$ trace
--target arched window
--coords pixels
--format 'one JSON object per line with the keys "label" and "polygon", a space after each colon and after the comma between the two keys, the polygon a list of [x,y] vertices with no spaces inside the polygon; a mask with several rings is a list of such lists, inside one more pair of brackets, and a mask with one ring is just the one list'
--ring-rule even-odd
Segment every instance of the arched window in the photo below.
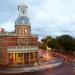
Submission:
{"label": "arched window", "polygon": [[19,39],[17,40],[18,46],[21,46],[21,39]]}
{"label": "arched window", "polygon": [[22,29],[20,27],[18,30],[19,35],[20,34],[22,34]]}
{"label": "arched window", "polygon": [[28,32],[26,28],[24,30],[26,35],[27,33]]}

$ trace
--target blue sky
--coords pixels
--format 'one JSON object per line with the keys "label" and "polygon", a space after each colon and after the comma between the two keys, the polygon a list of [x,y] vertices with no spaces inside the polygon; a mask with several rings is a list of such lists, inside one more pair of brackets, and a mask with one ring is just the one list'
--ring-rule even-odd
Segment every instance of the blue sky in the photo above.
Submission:
{"label": "blue sky", "polygon": [[[28,7],[28,12],[27,12],[30,19],[31,24],[32,28],[32,32],[33,34],[37,34],[39,36],[45,36],[47,35],[56,36],[64,34],[70,34],[74,36],[75,36],[75,0],[25,0],[25,2]],[[7,31],[13,31],[14,29],[14,27],[15,23],[14,23],[18,16],[18,12],[17,7],[19,3],[19,0],[0,0],[0,27],[6,28],[4,29]]]}

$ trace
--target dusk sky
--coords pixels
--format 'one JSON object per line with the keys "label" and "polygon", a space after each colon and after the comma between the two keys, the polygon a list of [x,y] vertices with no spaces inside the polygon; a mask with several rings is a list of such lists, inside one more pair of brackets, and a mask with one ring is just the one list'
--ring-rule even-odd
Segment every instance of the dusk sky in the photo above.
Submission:
{"label": "dusk sky", "polygon": [[[64,34],[70,34],[74,36],[75,36],[75,0],[25,0],[25,3],[28,7],[28,16],[30,19],[31,24],[32,28],[32,32],[33,34],[37,34],[39,36],[45,36],[47,35],[56,36]],[[19,3],[19,0],[0,0],[0,27],[2,27],[7,31],[13,31],[14,29],[15,24],[15,20],[16,20],[18,16],[18,12],[17,7]]]}

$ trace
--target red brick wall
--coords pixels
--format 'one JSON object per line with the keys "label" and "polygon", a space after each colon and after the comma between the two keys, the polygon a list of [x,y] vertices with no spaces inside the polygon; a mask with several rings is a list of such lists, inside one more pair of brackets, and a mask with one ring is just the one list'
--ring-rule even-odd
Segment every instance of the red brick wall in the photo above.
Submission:
{"label": "red brick wall", "polygon": [[3,36],[1,37],[0,35],[0,40],[2,40],[2,45],[1,43],[0,47],[2,47],[1,51],[2,53],[2,64],[7,64],[7,47],[10,46],[16,46],[17,44],[17,37],[11,37],[7,36],[9,37],[5,36]]}
{"label": "red brick wall", "polygon": [[6,53],[7,45],[7,37],[3,37],[5,36],[1,37],[0,36],[0,40],[2,40],[2,44],[0,44],[0,47],[3,47],[1,48],[2,56],[2,64],[6,64],[7,58],[7,51]]}
{"label": "red brick wall", "polygon": [[37,37],[31,37],[31,43],[33,46],[37,45],[38,39]]}
{"label": "red brick wall", "polygon": [[[0,40],[3,40],[2,45],[0,47],[2,47],[2,64],[7,64],[7,47],[10,46],[17,46],[17,42],[18,38],[15,36],[16,37],[9,36],[5,36],[1,37],[0,35]],[[31,38],[26,40],[30,41],[32,47],[33,46],[37,46],[38,38],[36,37],[31,37]],[[26,38],[22,39],[25,40],[25,39]]]}
{"label": "red brick wall", "polygon": [[8,37],[8,46],[17,46],[17,37]]}

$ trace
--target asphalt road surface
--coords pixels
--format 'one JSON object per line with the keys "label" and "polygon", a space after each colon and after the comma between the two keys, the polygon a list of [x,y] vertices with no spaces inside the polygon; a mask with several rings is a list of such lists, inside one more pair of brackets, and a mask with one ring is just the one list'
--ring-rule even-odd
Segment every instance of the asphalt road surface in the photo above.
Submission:
{"label": "asphalt road surface", "polygon": [[0,74],[1,75],[75,75],[75,68],[71,66],[73,65],[70,64],[64,64],[60,66],[55,68],[51,68],[43,71],[34,72],[26,73],[12,74]]}

